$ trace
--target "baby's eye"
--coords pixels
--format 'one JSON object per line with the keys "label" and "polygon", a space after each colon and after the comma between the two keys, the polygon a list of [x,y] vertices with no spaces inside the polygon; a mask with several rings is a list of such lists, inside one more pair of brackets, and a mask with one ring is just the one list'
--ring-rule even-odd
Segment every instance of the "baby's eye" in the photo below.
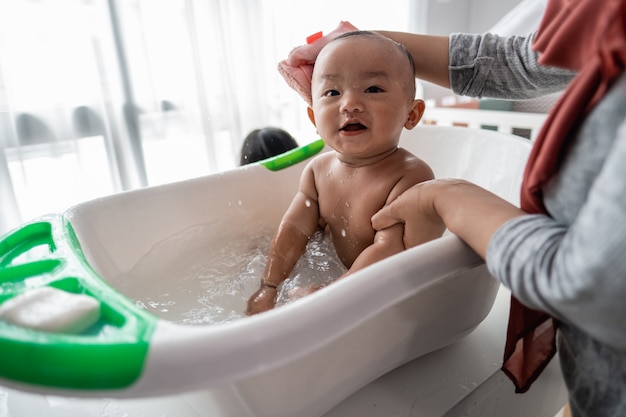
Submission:
{"label": "baby's eye", "polygon": [[375,86],[370,86],[364,91],[367,93],[377,93],[384,92],[384,91],[381,87]]}
{"label": "baby's eye", "polygon": [[336,90],[326,90],[323,95],[326,97],[334,96],[338,96],[340,93]]}

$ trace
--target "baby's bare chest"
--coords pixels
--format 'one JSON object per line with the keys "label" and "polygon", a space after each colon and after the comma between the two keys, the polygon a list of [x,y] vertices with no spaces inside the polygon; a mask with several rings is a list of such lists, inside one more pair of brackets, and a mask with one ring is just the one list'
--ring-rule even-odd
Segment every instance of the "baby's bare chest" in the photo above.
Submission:
{"label": "baby's bare chest", "polygon": [[363,176],[356,176],[333,181],[329,180],[318,184],[318,201],[321,219],[329,226],[334,236],[340,235],[357,241],[364,240],[371,244],[374,234],[371,224],[371,217],[384,206],[396,179],[379,179]]}

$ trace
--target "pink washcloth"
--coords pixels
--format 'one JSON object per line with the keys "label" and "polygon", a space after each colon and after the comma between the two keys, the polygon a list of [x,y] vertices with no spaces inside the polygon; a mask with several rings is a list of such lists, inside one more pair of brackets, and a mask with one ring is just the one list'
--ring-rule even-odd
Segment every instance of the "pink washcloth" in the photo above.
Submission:
{"label": "pink washcloth", "polygon": [[311,81],[314,64],[318,55],[322,48],[332,40],[344,33],[359,30],[350,23],[346,21],[341,21],[336,29],[324,36],[320,33],[310,36],[307,40],[307,44],[294,48],[290,53],[287,59],[282,61],[278,65],[278,70],[290,87],[300,94],[309,105],[312,105],[311,86]]}

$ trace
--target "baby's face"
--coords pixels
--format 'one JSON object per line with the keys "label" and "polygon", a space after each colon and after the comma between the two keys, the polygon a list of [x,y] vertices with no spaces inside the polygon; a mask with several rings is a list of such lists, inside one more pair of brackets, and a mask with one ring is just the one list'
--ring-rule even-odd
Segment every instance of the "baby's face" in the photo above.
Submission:
{"label": "baby's face", "polygon": [[412,76],[409,61],[402,51],[391,40],[374,36],[356,35],[334,41],[327,45],[318,56],[314,69],[312,80],[312,106],[309,113],[321,137],[348,162],[377,156],[397,147],[403,127],[411,128],[415,125],[411,120],[418,111],[416,125],[423,109],[421,100],[416,101],[410,96]]}

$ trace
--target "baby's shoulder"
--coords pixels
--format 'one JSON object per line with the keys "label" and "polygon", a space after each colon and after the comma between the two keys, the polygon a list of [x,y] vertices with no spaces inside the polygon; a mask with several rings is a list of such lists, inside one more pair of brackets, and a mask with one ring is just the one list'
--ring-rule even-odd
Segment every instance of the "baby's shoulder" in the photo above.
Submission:
{"label": "baby's shoulder", "polygon": [[434,172],[427,162],[420,158],[416,155],[402,148],[399,148],[398,162],[394,166],[401,172],[402,182],[412,184],[434,179]]}
{"label": "baby's shoulder", "polygon": [[306,167],[314,171],[320,169],[328,169],[329,164],[330,164],[334,161],[335,157],[332,152],[326,152],[319,154],[312,158]]}
{"label": "baby's shoulder", "polygon": [[403,148],[398,148],[398,150],[396,153],[397,162],[398,166],[405,170],[417,170],[430,169],[430,168],[426,161],[409,151]]}
{"label": "baby's shoulder", "polygon": [[396,152],[395,155],[400,158],[404,158],[408,160],[420,159],[418,156],[404,148],[400,147],[398,147]]}

